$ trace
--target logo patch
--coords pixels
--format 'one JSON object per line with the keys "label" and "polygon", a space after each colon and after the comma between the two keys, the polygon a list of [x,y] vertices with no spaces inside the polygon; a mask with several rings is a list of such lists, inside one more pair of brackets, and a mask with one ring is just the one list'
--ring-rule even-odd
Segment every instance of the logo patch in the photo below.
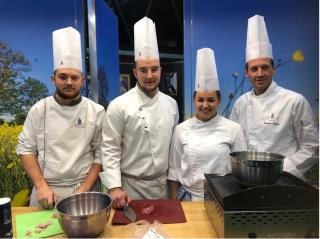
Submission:
{"label": "logo patch", "polygon": [[279,125],[279,117],[274,116],[273,112],[270,117],[265,121],[264,120],[264,124],[275,125]]}
{"label": "logo patch", "polygon": [[74,123],[72,127],[83,128],[85,128],[86,124],[85,126],[85,122],[83,122],[83,121],[80,117],[78,118],[74,121]]}

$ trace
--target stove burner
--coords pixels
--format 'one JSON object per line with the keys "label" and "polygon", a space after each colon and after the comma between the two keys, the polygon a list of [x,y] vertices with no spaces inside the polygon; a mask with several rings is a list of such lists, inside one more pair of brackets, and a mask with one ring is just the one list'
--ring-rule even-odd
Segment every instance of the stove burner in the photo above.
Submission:
{"label": "stove burner", "polygon": [[222,207],[226,210],[240,209],[244,210],[248,209],[249,210],[253,209],[258,210],[271,209],[285,209],[314,208],[318,207],[319,199],[318,190],[314,187],[306,183],[289,173],[283,172],[279,180],[274,185],[268,185],[252,187],[246,187],[239,183],[231,173],[224,176],[218,176],[209,174],[205,175],[207,184],[214,193]]}
{"label": "stove burner", "polygon": [[209,174],[205,175],[205,200],[204,204],[210,220],[216,231],[219,237],[246,237],[250,238],[255,237],[271,237],[275,238],[284,237],[288,238],[299,237],[318,237],[319,233],[319,190],[287,172],[283,172],[279,180],[273,185],[268,185],[252,187],[248,188],[239,183],[231,173],[224,176],[218,176]]}

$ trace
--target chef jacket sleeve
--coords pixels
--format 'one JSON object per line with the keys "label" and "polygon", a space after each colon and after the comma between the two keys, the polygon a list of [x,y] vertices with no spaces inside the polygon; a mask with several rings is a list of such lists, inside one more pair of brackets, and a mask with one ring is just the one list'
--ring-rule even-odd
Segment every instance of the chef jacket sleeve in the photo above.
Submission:
{"label": "chef jacket sleeve", "polygon": [[91,144],[92,151],[94,152],[94,159],[93,163],[102,164],[101,146],[102,140],[102,127],[104,115],[104,109],[98,112],[97,113],[97,117],[95,130],[93,138]]}
{"label": "chef jacket sleeve", "polygon": [[180,139],[180,131],[179,126],[175,127],[175,128],[171,143],[170,149],[169,160],[169,166],[168,179],[174,181],[179,181],[178,176],[180,174],[181,164],[181,159],[183,152],[182,153],[183,150],[182,145]]}
{"label": "chef jacket sleeve", "polygon": [[38,146],[37,142],[39,142],[43,143],[44,139],[44,136],[43,131],[40,135],[39,130],[39,129],[43,129],[43,124],[44,110],[44,102],[43,100],[34,106],[33,106],[28,113],[28,114],[24,123],[22,132],[19,134],[18,138],[18,142],[16,150],[17,155],[30,155],[28,154],[37,155],[38,153]]}
{"label": "chef jacket sleeve", "polygon": [[105,187],[109,189],[117,187],[121,187],[121,173],[120,169],[121,151],[122,134],[124,129],[124,118],[120,106],[117,102],[111,102],[106,111],[103,122],[102,133],[102,137],[101,150],[102,156],[103,172],[100,173],[101,180]]}
{"label": "chef jacket sleeve", "polygon": [[175,103],[176,113],[175,122],[174,126],[178,125],[179,121],[179,112],[178,107],[176,101]]}
{"label": "chef jacket sleeve", "polygon": [[235,133],[234,142],[231,149],[232,152],[242,151],[246,151],[247,149],[247,145],[245,137],[243,131],[242,127],[238,124],[236,122],[236,126],[234,131]]}
{"label": "chef jacket sleeve", "polygon": [[319,134],[317,125],[311,108],[309,104],[305,98],[300,94],[293,107],[292,114],[293,123],[296,136],[299,143],[299,149],[294,154],[288,155],[284,162],[284,170],[292,173],[301,177],[318,161],[319,141],[318,142]]}
{"label": "chef jacket sleeve", "polygon": [[239,101],[237,101],[235,102],[230,114],[229,119],[235,122],[239,122],[238,119],[238,106],[237,108],[238,103],[237,102]]}

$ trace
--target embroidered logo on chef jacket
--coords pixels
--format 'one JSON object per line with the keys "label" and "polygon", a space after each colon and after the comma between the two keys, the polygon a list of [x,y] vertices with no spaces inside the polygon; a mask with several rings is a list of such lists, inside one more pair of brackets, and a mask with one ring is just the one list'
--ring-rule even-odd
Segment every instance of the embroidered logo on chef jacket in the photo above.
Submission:
{"label": "embroidered logo on chef jacket", "polygon": [[273,113],[272,113],[270,117],[265,121],[264,120],[264,124],[266,124],[279,125],[279,117],[275,117]]}
{"label": "embroidered logo on chef jacket", "polygon": [[86,125],[85,124],[84,120],[79,117],[80,118],[77,118],[74,122],[73,126],[71,127],[85,128]]}

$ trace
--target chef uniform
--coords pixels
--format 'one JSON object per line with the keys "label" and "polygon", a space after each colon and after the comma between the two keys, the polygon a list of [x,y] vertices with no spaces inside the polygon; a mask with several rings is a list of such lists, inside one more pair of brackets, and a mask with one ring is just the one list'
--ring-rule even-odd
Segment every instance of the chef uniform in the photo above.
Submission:
{"label": "chef uniform", "polygon": [[[104,108],[89,99],[82,97],[78,103],[72,106],[63,106],[58,103],[53,95],[41,100],[34,105],[29,112],[24,124],[23,130],[19,136],[19,142],[17,148],[17,154],[22,155],[32,154],[37,155],[40,168],[43,175],[48,185],[57,195],[59,200],[72,194],[77,191],[81,184],[85,179],[93,163],[101,164],[101,153],[100,148],[101,138],[101,131],[104,113]],[[82,71],[82,64],[80,38],[79,32],[69,26],[68,28],[60,29],[53,32],[54,70],[61,68],[75,68]],[[37,201],[35,188],[33,188],[30,200],[30,206],[40,206]],[[100,191],[99,183],[97,183],[92,190],[95,191]]]}
{"label": "chef uniform", "polygon": [[[318,128],[311,108],[306,99],[301,94],[282,88],[273,81],[267,89],[262,95],[256,95],[253,90],[242,95],[235,103],[231,113],[230,118],[241,125],[243,127],[249,150],[263,151],[267,151],[284,155],[284,170],[302,178],[304,173],[318,161]],[[264,57],[272,58],[272,48],[269,41],[263,17],[257,15],[249,19],[248,24],[247,46],[246,53],[246,62],[253,59]]]}
{"label": "chef uniform", "polygon": [[[178,123],[178,108],[175,100],[159,91],[152,99],[137,86],[129,91],[113,100],[108,107],[104,120],[103,130],[102,157],[104,170],[100,175],[103,184],[109,189],[117,187],[121,187],[133,199],[146,199],[167,198],[168,194],[167,183],[167,178],[169,149],[174,126]],[[146,17],[136,23],[134,27],[135,45],[135,60],[144,59],[159,59],[155,27],[154,23]]]}
{"label": "chef uniform", "polygon": [[[168,179],[174,181],[179,182],[181,185],[177,193],[177,198],[184,200],[203,200],[204,194],[204,173],[210,174],[223,175],[231,171],[230,153],[234,151],[239,151],[246,150],[246,145],[244,136],[240,125],[217,114],[217,115],[205,122],[200,120],[195,117],[189,119],[178,125],[175,129],[170,151],[169,168],[169,172]],[[196,76],[195,91],[215,91],[219,90],[219,85],[213,51],[207,48],[198,50],[197,55]]]}

